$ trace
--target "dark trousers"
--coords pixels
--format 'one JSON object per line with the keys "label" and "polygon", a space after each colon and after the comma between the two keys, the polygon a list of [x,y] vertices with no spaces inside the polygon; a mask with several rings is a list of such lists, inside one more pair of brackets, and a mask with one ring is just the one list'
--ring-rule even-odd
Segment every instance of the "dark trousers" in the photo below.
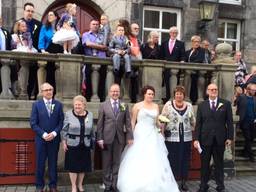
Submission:
{"label": "dark trousers", "polygon": [[223,145],[218,145],[215,137],[213,143],[213,144],[209,146],[203,146],[202,144],[201,163],[201,181],[200,188],[202,192],[207,190],[209,186],[208,187],[208,182],[210,178],[210,162],[212,155],[213,157],[215,167],[214,171],[215,179],[217,186],[217,191],[224,189],[224,158],[223,160],[225,146]]}
{"label": "dark trousers", "polygon": [[103,174],[103,181],[106,187],[106,189],[110,189],[111,187],[115,189],[116,189],[117,179],[119,167],[120,166],[121,154],[124,148],[125,144],[124,143],[120,144],[117,137],[116,136],[113,142],[113,143],[104,145],[106,146],[102,153],[102,158]]}
{"label": "dark trousers", "polygon": [[252,157],[254,155],[252,149],[252,145],[254,138],[254,133],[255,133],[254,129],[254,125],[253,120],[249,121],[251,120],[244,120],[244,121],[240,123],[240,127],[242,131],[243,135],[245,139],[244,151],[244,155],[249,156],[247,157]]}
{"label": "dark trousers", "polygon": [[48,168],[49,174],[48,172],[49,178],[49,188],[56,188],[57,184],[57,163],[58,159],[59,143],[59,139],[55,138],[55,139],[49,142],[45,142],[44,140],[40,138],[36,138],[35,140],[36,148],[36,188],[39,189],[43,189],[45,185],[44,179],[45,167],[45,163],[47,158],[48,160]]}

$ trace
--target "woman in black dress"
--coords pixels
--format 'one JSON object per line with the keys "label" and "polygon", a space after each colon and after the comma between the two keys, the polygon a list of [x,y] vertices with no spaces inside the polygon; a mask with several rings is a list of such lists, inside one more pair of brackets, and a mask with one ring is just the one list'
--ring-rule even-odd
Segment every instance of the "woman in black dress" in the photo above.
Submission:
{"label": "woman in black dress", "polygon": [[68,170],[72,186],[72,192],[84,191],[83,186],[84,173],[92,171],[91,162],[91,149],[93,145],[94,141],[93,118],[92,113],[86,110],[86,100],[83,96],[79,95],[73,98],[73,109],[66,112],[64,122],[63,128],[61,132],[63,148],[65,152],[65,170]]}

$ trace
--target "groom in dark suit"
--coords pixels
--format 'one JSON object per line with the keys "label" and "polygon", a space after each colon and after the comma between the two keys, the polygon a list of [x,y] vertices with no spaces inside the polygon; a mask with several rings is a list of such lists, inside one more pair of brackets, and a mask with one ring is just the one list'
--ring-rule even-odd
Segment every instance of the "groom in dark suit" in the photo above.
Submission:
{"label": "groom in dark suit", "polygon": [[[180,62],[184,62],[185,60],[185,47],[184,42],[181,41],[177,39],[178,31],[177,27],[176,26],[172,26],[171,28],[170,26],[169,33],[170,37],[168,41],[163,42],[160,48],[160,58],[164,60],[171,61]],[[171,76],[170,69],[165,69],[163,74],[164,76],[163,78],[166,89],[166,97],[164,102],[168,101],[170,98],[170,82],[169,80]]]}
{"label": "groom in dark suit", "polygon": [[202,150],[201,155],[201,181],[200,188],[198,192],[206,192],[209,188],[208,184],[210,173],[210,164],[211,156],[213,156],[214,163],[215,167],[215,179],[217,186],[216,190],[219,192],[225,192],[224,181],[224,166],[223,159],[224,155],[225,145],[231,145],[231,141],[233,140],[234,131],[231,104],[229,101],[219,98],[218,97],[218,88],[216,84],[210,84],[207,88],[207,92],[209,99],[204,101],[198,105],[196,124],[196,132],[195,136],[194,147],[199,150],[200,146]]}
{"label": "groom in dark suit", "polygon": [[128,106],[121,102],[119,98],[120,96],[120,88],[118,84],[113,84],[109,90],[109,97],[111,98],[102,103],[99,109],[99,113],[97,127],[97,141],[99,145],[103,150],[102,154],[103,158],[103,181],[105,185],[105,192],[116,191],[117,178],[120,162],[122,152],[125,146],[126,142],[130,145],[133,143],[133,135],[131,125],[130,115],[129,111]]}
{"label": "groom in dark suit", "polygon": [[36,192],[43,192],[44,186],[45,185],[44,181],[45,163],[46,159],[48,159],[49,179],[49,184],[50,192],[57,192],[57,160],[59,148],[60,138],[60,132],[63,126],[64,117],[62,104],[58,101],[53,98],[53,87],[47,83],[43,83],[40,88],[44,98],[33,103],[31,115],[30,120],[31,127],[36,134],[35,138],[36,150]]}

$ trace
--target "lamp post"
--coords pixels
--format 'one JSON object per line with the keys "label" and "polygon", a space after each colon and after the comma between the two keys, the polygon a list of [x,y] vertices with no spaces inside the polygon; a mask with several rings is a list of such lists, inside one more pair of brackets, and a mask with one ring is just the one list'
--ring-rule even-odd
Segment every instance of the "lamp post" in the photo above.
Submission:
{"label": "lamp post", "polygon": [[199,9],[201,22],[199,24],[199,30],[203,31],[207,31],[207,27],[208,23],[209,22],[213,20],[215,15],[215,11],[218,3],[218,0],[201,0],[199,3]]}

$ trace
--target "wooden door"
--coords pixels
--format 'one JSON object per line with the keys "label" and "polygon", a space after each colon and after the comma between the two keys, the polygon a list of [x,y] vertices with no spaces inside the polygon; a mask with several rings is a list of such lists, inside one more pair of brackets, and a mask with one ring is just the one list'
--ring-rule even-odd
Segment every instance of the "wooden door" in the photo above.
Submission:
{"label": "wooden door", "polygon": [[[75,1],[75,2],[77,6],[77,12],[76,16],[77,20],[77,26],[81,35],[85,32],[88,31],[89,31],[89,24],[92,19],[100,19],[100,13],[99,13],[94,9],[92,5],[86,4],[85,2],[81,1]],[[66,3],[72,3],[72,1],[56,1],[58,2],[54,3],[48,7],[44,14],[42,18],[42,22],[45,23],[45,20],[46,22],[48,12],[52,10],[57,11],[60,17],[65,11],[65,7]]]}

